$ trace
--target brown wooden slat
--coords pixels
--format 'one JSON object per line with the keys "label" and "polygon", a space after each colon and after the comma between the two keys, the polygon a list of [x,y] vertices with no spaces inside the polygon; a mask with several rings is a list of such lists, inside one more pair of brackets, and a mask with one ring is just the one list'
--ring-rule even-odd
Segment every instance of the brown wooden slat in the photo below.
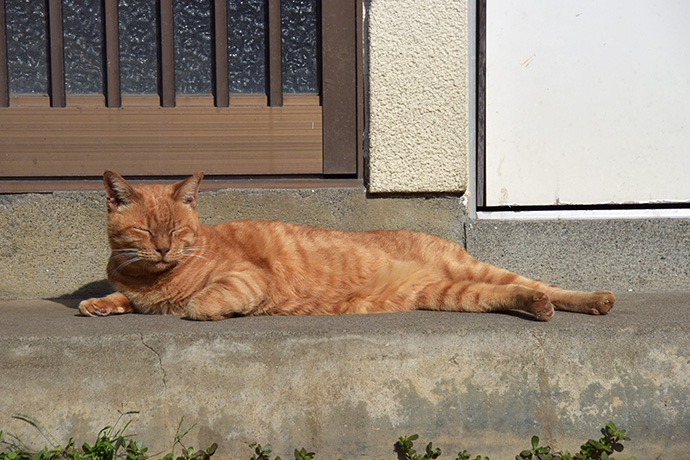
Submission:
{"label": "brown wooden slat", "polygon": [[228,64],[228,37],[227,14],[227,0],[214,0],[214,49],[215,56],[214,60],[215,80],[215,86],[214,90],[215,96],[215,105],[218,107],[228,107],[230,102],[229,95]]}
{"label": "brown wooden slat", "polygon": [[50,107],[50,99],[48,95],[42,94],[15,94],[10,96],[10,107]]}
{"label": "brown wooden slat", "polygon": [[283,99],[283,106],[313,106],[320,105],[320,94],[295,93],[290,94],[284,94]]}
{"label": "brown wooden slat", "polygon": [[357,175],[357,158],[359,150],[357,145],[358,135],[357,55],[356,51],[357,43],[357,17],[356,0],[322,0],[321,6],[322,10],[322,95],[324,135],[324,175]]}
{"label": "brown wooden slat", "polygon": [[5,0],[0,0],[0,107],[9,107],[9,92],[7,60],[6,39],[5,16]]}
{"label": "brown wooden slat", "polygon": [[262,107],[266,107],[268,102],[267,96],[264,94],[231,94],[229,98],[230,100],[230,106],[241,106]]}
{"label": "brown wooden slat", "polygon": [[121,94],[121,105],[124,107],[160,107],[160,96],[156,94]]}
{"label": "brown wooden slat", "polygon": [[0,108],[0,158],[0,177],[43,176],[99,176],[105,167],[116,169],[123,174],[138,175],[186,175],[190,170],[205,169],[209,174],[232,175],[285,174],[320,174],[322,170],[322,144],[321,107],[303,107],[169,108],[119,108],[92,107],[68,108]]}
{"label": "brown wooden slat", "polygon": [[64,72],[63,30],[62,23],[62,4],[61,0],[48,0],[48,16],[49,30],[48,37],[49,41],[50,81],[50,87],[51,105],[54,107],[64,107],[66,103]]}
{"label": "brown wooden slat", "polygon": [[160,43],[161,55],[160,59],[161,103],[161,107],[175,107],[174,55],[174,46],[173,13],[172,0],[160,0]]}
{"label": "brown wooden slat", "polygon": [[268,0],[268,46],[269,50],[268,55],[268,75],[269,79],[268,84],[268,92],[269,106],[274,107],[278,107],[283,105],[282,77],[282,60],[281,37],[281,11],[280,0]]}
{"label": "brown wooden slat", "polygon": [[214,107],[214,96],[210,94],[181,94],[176,96],[176,107]]}
{"label": "brown wooden slat", "polygon": [[[310,189],[338,187],[363,188],[363,181],[359,179],[338,179],[304,178],[295,179],[289,178],[258,177],[249,179],[217,179],[212,176],[206,175],[201,187],[202,191],[212,191],[233,188],[280,188],[285,189],[306,188]],[[69,191],[99,191],[103,189],[103,179],[49,179],[39,180],[35,179],[23,180],[4,179],[0,177],[0,193],[19,193]],[[137,184],[172,182],[164,177],[154,180],[132,180]],[[184,175],[190,175],[197,170],[190,170]]]}
{"label": "brown wooden slat", "polygon": [[104,5],[105,52],[106,54],[106,103],[108,107],[117,107],[121,106],[120,76],[119,63],[119,34],[118,11],[118,0],[105,0]]}
{"label": "brown wooden slat", "polygon": [[[10,107],[50,107],[50,102],[46,95],[28,94],[19,94],[10,96]],[[121,106],[128,107],[157,107],[160,103],[159,95],[150,94],[123,94],[121,98]],[[267,101],[266,94],[231,94],[230,99],[230,105],[236,107],[267,107]],[[66,105],[70,107],[81,106],[104,106],[104,96],[97,94],[66,94]],[[176,95],[176,105],[182,107],[206,107],[213,106],[213,96],[206,94],[190,94],[186,95]],[[320,96],[316,94],[284,94],[283,106],[320,106]]]}
{"label": "brown wooden slat", "polygon": [[101,107],[105,106],[105,96],[101,94],[66,94],[66,106],[71,107]]}

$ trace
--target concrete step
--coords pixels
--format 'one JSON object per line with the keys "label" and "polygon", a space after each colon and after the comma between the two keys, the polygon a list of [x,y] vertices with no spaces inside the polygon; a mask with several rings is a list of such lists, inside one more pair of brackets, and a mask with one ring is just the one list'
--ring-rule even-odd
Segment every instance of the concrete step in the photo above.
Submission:
{"label": "concrete step", "polygon": [[690,292],[640,293],[621,292],[612,314],[598,317],[558,312],[552,322],[538,323],[520,314],[482,314],[425,312],[333,317],[248,317],[209,323],[190,322],[176,317],[129,315],[100,318],[78,317],[75,299],[0,301],[0,430],[16,434],[35,448],[45,446],[46,440],[31,426],[12,417],[13,413],[31,416],[61,442],[74,435],[78,444],[91,441],[100,428],[117,420],[118,411],[136,410],[130,431],[158,452],[169,448],[181,417],[185,426],[196,425],[186,438],[186,444],[204,448],[217,441],[219,458],[250,459],[253,443],[272,444],[275,454],[289,459],[294,448],[305,447],[322,459],[395,459],[393,444],[400,435],[420,434],[419,447],[431,440],[445,452],[441,458],[453,458],[459,449],[490,456],[492,460],[510,459],[529,446],[530,436],[536,435],[556,448],[577,451],[583,441],[600,436],[599,429],[610,419],[630,434],[623,457],[634,455],[641,459],[690,459]]}

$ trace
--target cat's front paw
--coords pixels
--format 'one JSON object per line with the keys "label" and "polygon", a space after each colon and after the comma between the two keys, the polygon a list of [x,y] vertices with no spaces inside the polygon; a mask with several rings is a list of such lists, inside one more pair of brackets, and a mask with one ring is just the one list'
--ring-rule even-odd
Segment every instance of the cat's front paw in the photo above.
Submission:
{"label": "cat's front paw", "polygon": [[82,301],[78,307],[80,313],[85,316],[107,316],[113,314],[118,314],[127,313],[133,311],[132,308],[124,294],[116,293],[102,298],[93,298]]}

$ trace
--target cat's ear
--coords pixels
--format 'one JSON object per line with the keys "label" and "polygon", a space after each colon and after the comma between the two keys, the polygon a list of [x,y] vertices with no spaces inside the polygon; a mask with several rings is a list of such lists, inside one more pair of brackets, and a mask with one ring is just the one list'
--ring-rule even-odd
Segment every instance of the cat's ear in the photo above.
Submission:
{"label": "cat's ear", "polygon": [[189,178],[174,185],[174,190],[173,197],[178,200],[188,205],[194,209],[196,206],[196,199],[200,184],[204,176],[204,171],[200,171]]}
{"label": "cat's ear", "polygon": [[127,182],[127,181],[114,171],[106,170],[103,178],[107,201],[108,211],[111,212],[117,211],[122,206],[126,206],[135,201],[138,197],[138,193]]}

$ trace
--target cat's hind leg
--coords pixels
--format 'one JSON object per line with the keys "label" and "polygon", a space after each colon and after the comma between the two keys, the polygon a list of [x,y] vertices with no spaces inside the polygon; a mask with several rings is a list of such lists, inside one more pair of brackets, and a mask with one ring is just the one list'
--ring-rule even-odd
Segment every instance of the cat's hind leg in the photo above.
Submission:
{"label": "cat's hind leg", "polygon": [[126,296],[118,291],[105,297],[88,299],[81,302],[78,307],[81,314],[85,316],[107,316],[113,314],[119,314],[133,312],[134,310]]}
{"label": "cat's hind leg", "polygon": [[512,285],[516,284],[528,287],[545,293],[549,298],[555,309],[559,310],[599,315],[608,313],[614,306],[615,298],[610,291],[583,292],[562,289],[544,282],[532,279],[474,259],[472,263],[472,268],[466,276],[474,281],[502,285]]}
{"label": "cat's hind leg", "polygon": [[526,286],[543,292],[547,294],[556,310],[599,315],[607,314],[614,306],[615,298],[611,291],[603,291],[589,292],[568,290],[562,289],[544,282],[530,279],[517,274],[511,282]]}
{"label": "cat's hind leg", "polygon": [[567,311],[599,315],[607,314],[614,307],[615,297],[610,291],[585,292],[581,291],[565,290],[544,282],[527,278],[523,276],[511,273],[502,269],[497,269],[510,275],[503,275],[502,279],[514,284],[520,284],[546,293],[556,310]]}
{"label": "cat's hind leg", "polygon": [[580,313],[586,313],[596,315],[601,315],[606,314],[614,307],[615,297],[610,291],[585,292],[564,290],[556,287],[549,287],[547,291],[556,310],[568,311]]}
{"label": "cat's hind leg", "polygon": [[545,292],[525,286],[516,284],[496,285],[469,281],[453,282],[444,280],[427,286],[418,293],[414,301],[416,308],[424,309],[476,312],[485,312],[515,310],[521,310],[532,314],[537,320],[548,321],[554,314],[553,306],[548,296]]}
{"label": "cat's hind leg", "polygon": [[339,313],[374,313],[412,310],[416,309],[481,312],[512,310],[522,310],[532,314],[539,320],[546,321],[553,316],[554,310],[548,296],[544,291],[516,284],[498,285],[470,280],[450,280],[441,270],[430,270],[417,262],[402,262],[398,261],[383,268],[377,272],[363,285],[350,294],[341,304]]}

